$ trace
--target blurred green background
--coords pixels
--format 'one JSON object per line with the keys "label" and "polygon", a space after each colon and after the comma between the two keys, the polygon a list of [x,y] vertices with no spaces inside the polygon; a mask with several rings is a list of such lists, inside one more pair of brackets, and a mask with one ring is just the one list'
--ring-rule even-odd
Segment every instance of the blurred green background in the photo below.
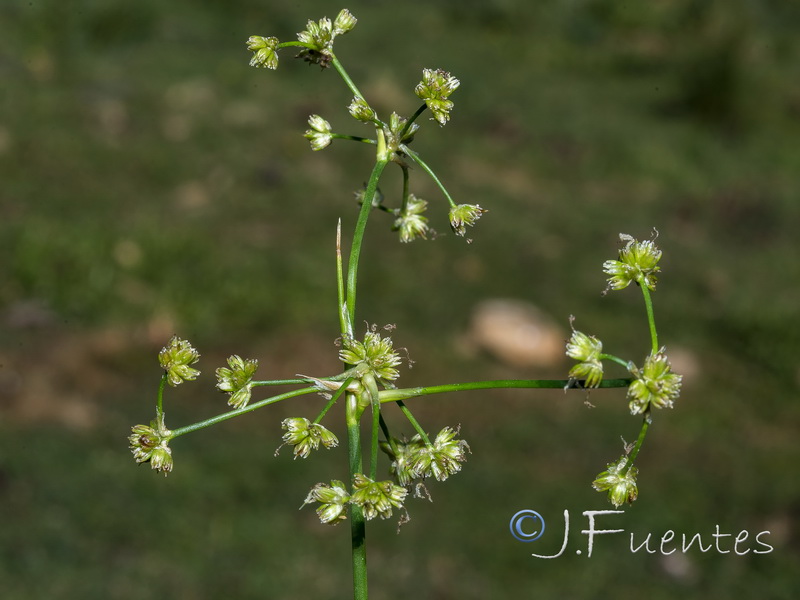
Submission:
{"label": "blurred green background", "polygon": [[[399,381],[406,385],[507,377],[563,377],[570,364],[525,369],[465,348],[471,311],[482,299],[509,298],[531,302],[567,330],[570,313],[581,329],[600,336],[610,352],[640,361],[648,346],[643,309],[636,289],[601,297],[603,260],[615,257],[619,231],[645,238],[657,227],[665,259],[654,306],[661,336],[685,377],[684,392],[674,411],[659,412],[639,461],[640,499],[622,514],[598,522],[627,532],[598,538],[588,559],[582,511],[612,508],[588,484],[639,430],[619,390],[584,395],[525,391],[438,396],[408,403],[429,431],[459,423],[474,452],[461,475],[430,487],[435,502],[410,501],[412,521],[396,536],[394,521],[369,524],[371,597],[469,598],[796,598],[798,594],[800,276],[797,236],[800,180],[800,4],[775,0],[637,2],[481,0],[384,2],[360,0],[346,5],[360,19],[355,31],[337,42],[337,55],[381,114],[414,112],[418,102],[412,91],[424,67],[445,68],[461,79],[451,123],[443,129],[425,120],[415,145],[458,200],[491,210],[470,233],[474,244],[451,235],[401,246],[386,215],[375,214],[368,227],[359,299],[359,318],[398,325],[393,337],[417,362]],[[296,510],[314,482],[347,476],[343,447],[296,462],[286,450],[276,458],[281,418],[317,414],[319,397],[276,406],[174,442],[175,470],[167,480],[133,463],[125,440],[132,424],[150,421],[160,372],[155,354],[174,332],[192,341],[202,353],[200,382],[167,391],[167,424],[174,428],[224,411],[224,399],[213,388],[213,372],[231,352],[260,359],[262,378],[336,372],[334,233],[337,217],[350,232],[358,209],[351,195],[370,175],[372,149],[342,142],[313,154],[302,136],[309,113],[321,113],[340,132],[367,135],[344,111],[351,97],[334,72],[307,66],[283,51],[278,72],[252,69],[244,42],[253,33],[291,40],[309,18],[334,17],[342,6],[319,2],[92,0],[74,2],[5,2],[0,10],[0,243],[3,257],[0,272],[0,593],[7,600],[50,598],[349,598],[349,528],[321,526],[310,508]],[[628,534],[701,533],[707,545],[716,526],[733,535],[768,531],[773,553],[630,553]],[[523,508],[537,509],[549,523],[545,539],[520,544],[508,532],[509,517]],[[417,169],[411,190],[430,201],[431,225],[447,233],[446,206],[434,186]],[[573,520],[569,548],[558,560],[531,558],[560,547],[565,508]],[[393,169],[382,186],[395,206],[400,180]],[[399,432],[411,433],[391,409],[387,415]]]}

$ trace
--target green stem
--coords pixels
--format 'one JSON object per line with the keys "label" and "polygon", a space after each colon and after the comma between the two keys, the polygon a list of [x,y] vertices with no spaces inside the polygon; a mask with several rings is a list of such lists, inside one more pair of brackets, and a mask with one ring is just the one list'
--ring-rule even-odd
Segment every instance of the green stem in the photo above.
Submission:
{"label": "green stem", "polygon": [[377,144],[377,141],[373,139],[360,136],[356,136],[344,134],[331,133],[331,139],[342,139],[354,141],[361,142],[374,145]]}
{"label": "green stem", "polygon": [[[516,388],[551,389],[563,389],[568,386],[572,386],[578,389],[584,389],[584,380],[568,380],[492,380],[410,388],[385,390],[380,392],[381,402],[394,402],[420,396],[441,393],[474,390]],[[630,378],[602,380],[598,388],[627,388],[633,380]]]}
{"label": "green stem", "polygon": [[[344,81],[347,86],[354,95],[367,103],[366,99],[349,76],[344,68],[341,64],[335,54],[332,58],[332,64]],[[383,122],[376,118],[374,122],[381,127],[386,127]]]}
{"label": "green stem", "polygon": [[629,364],[629,362],[623,359],[613,355],[607,354],[601,354],[597,357],[601,360],[607,359],[612,361],[622,366],[627,369]]}
{"label": "green stem", "polygon": [[426,445],[430,446],[431,443],[426,433],[410,411],[403,402],[402,400],[398,400],[397,403],[401,410],[425,443]]}
{"label": "green stem", "polygon": [[[358,505],[350,503],[352,554],[352,563],[355,600],[367,600],[368,596],[367,580],[366,547],[366,526],[362,508]],[[347,395],[346,421],[348,436],[348,448],[351,490],[354,483],[356,475],[362,472],[362,462],[359,417],[361,412],[358,406],[357,396],[351,393]]]}
{"label": "green stem", "polygon": [[284,385],[290,385],[307,384],[311,382],[308,378],[299,378],[297,379],[274,380],[254,381],[250,382],[251,387],[273,386]]}
{"label": "green stem", "polygon": [[384,419],[381,413],[379,421],[380,427],[392,451],[396,454],[397,450],[396,444],[392,436]]}
{"label": "green stem", "polygon": [[625,475],[633,465],[636,458],[642,446],[651,422],[651,417],[648,410],[645,414],[640,432],[634,447],[628,456],[628,460],[625,467],[622,472],[622,475]]}
{"label": "green stem", "polygon": [[168,376],[166,372],[162,376],[159,386],[157,395],[156,416],[159,423],[163,425],[163,396],[164,390],[168,380]]}
{"label": "green stem", "polygon": [[344,381],[340,388],[334,393],[324,408],[313,422],[316,424],[318,423],[323,419],[325,415],[329,410],[337,401],[342,394],[353,380],[353,378],[351,377]]}
{"label": "green stem", "polygon": [[431,177],[440,189],[448,201],[451,207],[455,207],[456,204],[445,187],[430,167],[420,158],[418,154],[409,149],[405,144],[401,144],[399,149],[413,160]]}
{"label": "green stem", "polygon": [[401,167],[403,179],[403,188],[402,199],[401,214],[404,214],[407,209],[409,193],[409,168],[405,164],[401,164]]}
{"label": "green stem", "polygon": [[380,420],[381,411],[380,410],[380,399],[376,381],[372,374],[363,376],[362,381],[368,394],[369,393],[372,412],[372,424],[370,454],[370,477],[374,482],[377,477],[377,465],[378,459]]}
{"label": "green stem", "polygon": [[334,55],[332,58],[332,63],[331,63],[342,78],[347,86],[351,91],[354,95],[361,99],[366,101],[363,95],[349,76],[344,68],[336,56]]}
{"label": "green stem", "polygon": [[652,350],[653,354],[657,353],[659,348],[652,301],[649,290],[645,284],[640,284],[644,299],[652,342]]}
{"label": "green stem", "polygon": [[243,408],[237,410],[233,410],[197,423],[174,430],[171,437],[174,438],[215,424],[253,411],[268,405],[290,398],[319,391],[316,387],[308,387],[289,392],[250,404]]}
{"label": "green stem", "polygon": [[383,170],[389,160],[384,158],[377,160],[369,179],[354,233],[348,265],[346,295],[347,312],[350,324],[355,323],[355,309],[358,265],[366,224],[369,216],[379,180]]}

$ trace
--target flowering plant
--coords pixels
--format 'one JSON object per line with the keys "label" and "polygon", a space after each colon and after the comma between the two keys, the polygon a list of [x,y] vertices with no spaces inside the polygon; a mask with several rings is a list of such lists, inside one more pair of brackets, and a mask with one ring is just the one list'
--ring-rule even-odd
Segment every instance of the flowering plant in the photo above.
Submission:
{"label": "flowering plant", "polygon": [[[173,468],[172,439],[294,397],[320,393],[327,401],[313,420],[300,415],[282,420],[282,442],[293,448],[294,458],[308,459],[316,450],[337,448],[339,439],[321,423],[336,405],[346,424],[349,478],[316,484],[307,494],[302,506],[315,505],[321,523],[334,525],[350,519],[355,599],[367,598],[366,521],[400,514],[400,525],[410,519],[406,504],[410,497],[431,497],[424,482],[431,477],[441,482],[460,472],[471,449],[456,426],[445,426],[433,437],[416,419],[404,401],[421,396],[477,389],[516,388],[559,388],[586,391],[595,388],[627,388],[630,414],[643,417],[637,441],[625,448],[625,454],[594,478],[593,487],[607,494],[614,507],[634,501],[638,495],[636,460],[652,420],[653,409],[671,408],[680,394],[681,376],[673,373],[664,348],[658,344],[651,294],[655,289],[661,254],[653,239],[641,241],[622,233],[618,259],[603,262],[610,290],[623,290],[633,283],[641,289],[648,319],[650,350],[639,369],[634,362],[607,353],[601,339],[574,329],[566,345],[566,355],[577,361],[564,380],[490,380],[408,388],[397,387],[404,361],[387,334],[393,327],[368,326],[362,337],[355,332],[359,263],[368,218],[378,210],[393,215],[392,228],[405,243],[432,235],[431,218],[424,216],[430,204],[409,191],[411,163],[433,179],[447,203],[445,217],[455,235],[464,236],[487,211],[478,204],[456,203],[427,162],[410,147],[422,127],[418,121],[427,109],[441,128],[449,122],[460,80],[442,69],[425,68],[413,91],[423,104],[408,118],[395,113],[383,120],[343,68],[334,51],[334,41],[355,28],[357,20],[346,8],[333,20],[309,21],[294,41],[281,42],[277,37],[251,36],[247,42],[253,66],[275,70],[279,64],[279,52],[292,47],[299,48],[298,58],[337,72],[354,97],[346,109],[354,119],[373,128],[374,138],[335,133],[329,121],[318,115],[310,115],[305,135],[314,151],[326,149],[339,139],[371,145],[375,152],[375,162],[365,188],[356,194],[360,204],[345,266],[340,220],[336,233],[337,314],[341,333],[338,356],[343,368],[337,374],[276,380],[255,380],[259,361],[234,355],[216,371],[216,387],[228,396],[230,409],[212,418],[172,430],[166,428],[163,395],[167,384],[174,386],[196,379],[201,372],[192,367],[201,357],[189,342],[174,336],[158,355],[163,374],[156,399],[156,415],[150,425],[135,425],[128,441],[135,460],[167,475]],[[377,189],[385,169],[391,162],[401,169],[403,183],[398,206],[390,209]],[[381,409],[387,403],[397,404],[414,433],[410,439],[394,434]],[[294,390],[252,402],[256,388],[275,385],[297,386]],[[617,363],[627,375],[616,379],[605,379],[604,363]],[[379,449],[389,458],[388,479],[378,478]],[[369,446],[366,469],[361,445],[362,433]]]}

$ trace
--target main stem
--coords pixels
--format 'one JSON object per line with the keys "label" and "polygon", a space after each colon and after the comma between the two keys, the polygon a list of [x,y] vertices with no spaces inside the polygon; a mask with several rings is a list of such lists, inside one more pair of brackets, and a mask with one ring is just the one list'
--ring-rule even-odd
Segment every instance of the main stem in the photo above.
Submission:
{"label": "main stem", "polygon": [[[355,322],[355,310],[358,266],[362,243],[367,221],[372,208],[373,201],[381,174],[389,160],[381,156],[376,162],[367,185],[355,230],[348,264],[346,292],[346,304],[350,325]],[[379,142],[379,153],[381,148]]]}
{"label": "main stem", "polygon": [[[368,600],[368,595],[367,581],[366,526],[362,508],[356,504],[350,504],[352,551],[352,561],[354,592],[354,600]],[[360,422],[361,411],[358,406],[357,397],[353,394],[347,394],[346,419],[348,441],[349,463],[351,478],[351,490],[353,486],[355,475],[362,472],[362,459],[360,433]]]}
{"label": "main stem", "polygon": [[[386,147],[382,132],[378,128],[378,157],[367,184],[355,229],[348,264],[345,295],[346,317],[342,334],[346,335],[351,332],[355,317],[358,266],[364,234],[381,174],[389,160],[386,154]],[[355,600],[368,600],[366,552],[366,524],[362,508],[352,503],[350,512],[351,520],[352,562]],[[358,400],[354,394],[348,394],[346,419],[347,423],[351,487],[357,474],[362,473],[362,463],[360,431],[360,420],[362,412],[358,406]],[[373,401],[374,418],[379,416],[379,403],[376,396]]]}

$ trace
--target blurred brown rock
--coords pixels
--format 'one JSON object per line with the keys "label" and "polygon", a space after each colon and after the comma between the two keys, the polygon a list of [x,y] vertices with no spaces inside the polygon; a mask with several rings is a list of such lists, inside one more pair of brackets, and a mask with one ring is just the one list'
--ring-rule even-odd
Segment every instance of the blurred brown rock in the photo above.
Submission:
{"label": "blurred brown rock", "polygon": [[525,301],[513,299],[489,299],[478,304],[472,312],[468,338],[472,345],[486,351],[505,364],[515,367],[554,367],[564,360],[565,344],[567,333],[549,316],[532,304]]}

